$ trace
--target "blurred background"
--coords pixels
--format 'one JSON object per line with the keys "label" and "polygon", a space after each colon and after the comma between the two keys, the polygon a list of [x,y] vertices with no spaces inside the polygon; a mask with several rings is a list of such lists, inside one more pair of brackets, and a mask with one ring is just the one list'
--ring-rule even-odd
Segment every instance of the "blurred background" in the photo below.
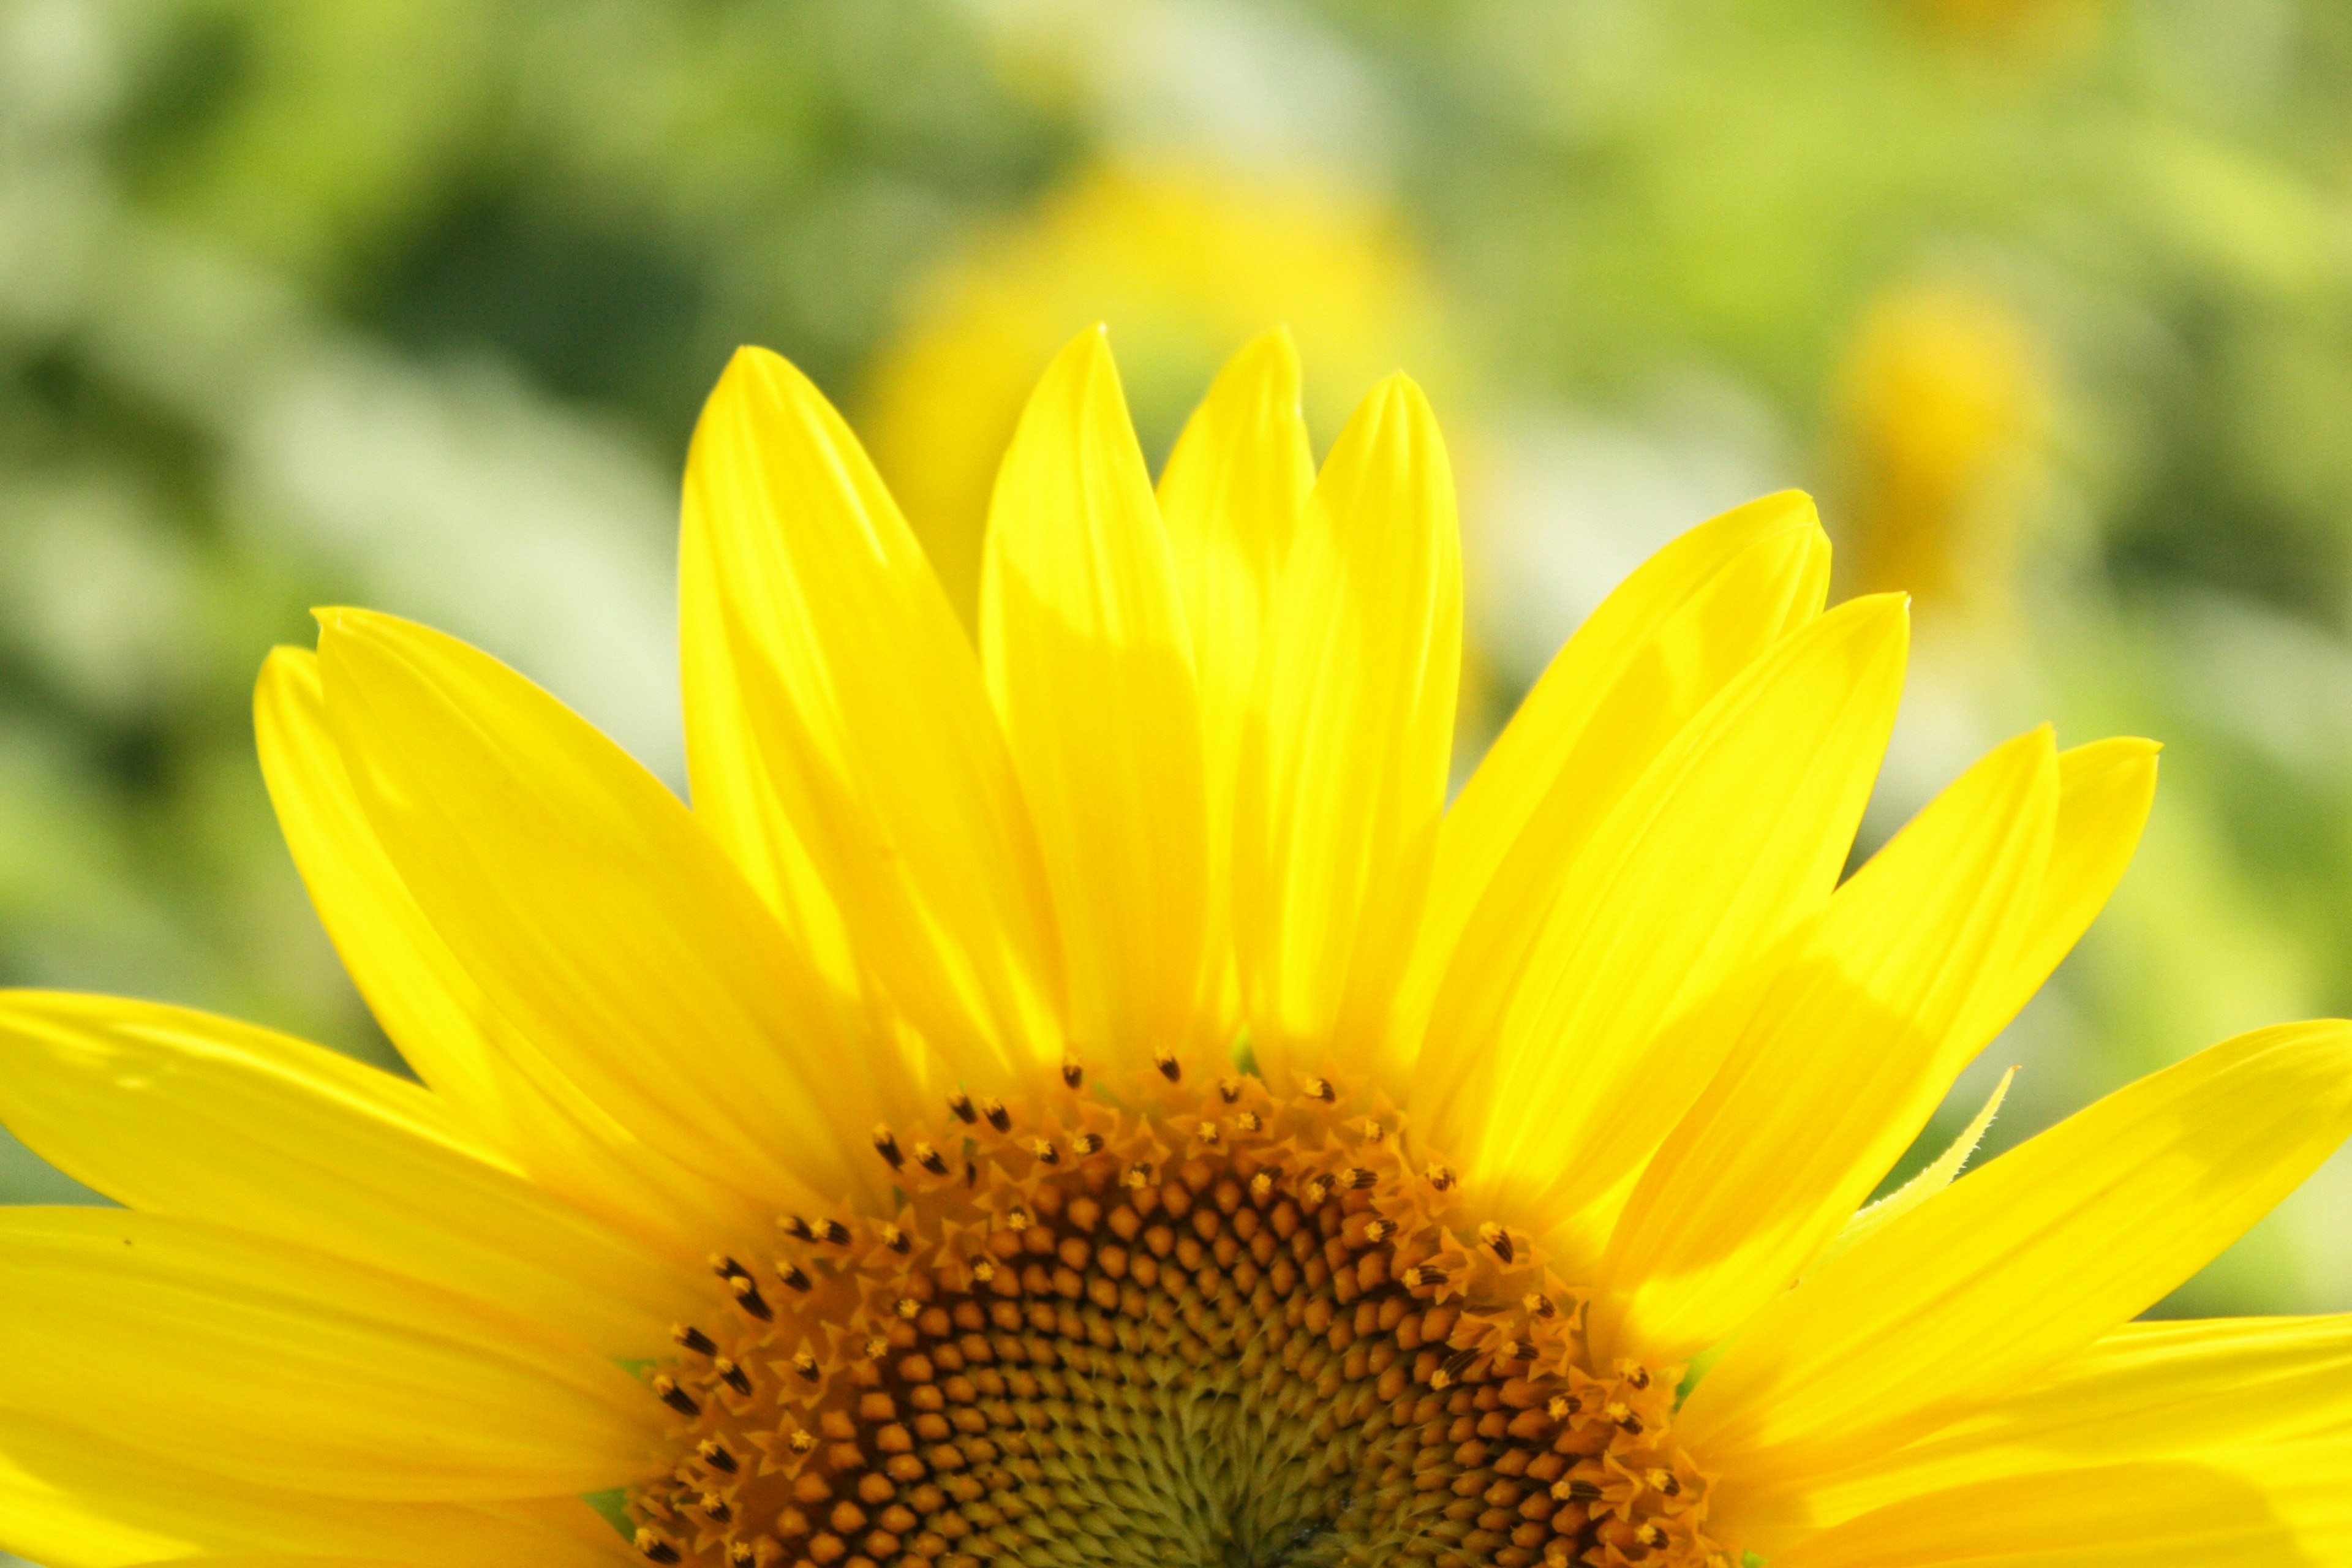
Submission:
{"label": "blurred background", "polygon": [[[2160,801],[2134,871],[2084,948],[1955,1095],[1947,1138],[2010,1061],[2024,1064],[1993,1146],[2240,1027],[2352,1007],[2352,11],[2294,0],[0,0],[0,981],[134,993],[240,1014],[388,1062],[279,847],[252,753],[247,696],[270,644],[310,641],[308,605],[358,601],[436,622],[517,663],[677,780],[672,562],[677,476],[698,404],[739,342],[788,353],[850,412],[964,602],[992,468],[1032,376],[1070,331],[1107,319],[1154,461],[1221,358],[1265,323],[1297,331],[1320,441],[1376,375],[1403,364],[1433,392],[1464,486],[1472,594],[1465,763],[1597,597],[1656,543],[1724,506],[1788,484],[1813,489],[1840,545],[1840,593],[1902,585],[1918,595],[1914,678],[1868,835],[1880,838],[1983,747],[2048,715],[2066,743],[2127,731],[2167,742]],[[2352,1164],[2342,1160],[2166,1307],[2179,1312],[2352,1309]],[[16,1146],[0,1143],[0,1198],[88,1200]]]}

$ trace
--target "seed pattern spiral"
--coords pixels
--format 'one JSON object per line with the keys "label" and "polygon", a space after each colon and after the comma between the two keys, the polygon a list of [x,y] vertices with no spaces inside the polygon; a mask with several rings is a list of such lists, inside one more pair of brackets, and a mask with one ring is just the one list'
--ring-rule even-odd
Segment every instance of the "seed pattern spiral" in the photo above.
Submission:
{"label": "seed pattern spiral", "polygon": [[1708,1481],[1671,1437],[1676,1369],[1593,1363],[1582,1334],[1584,1295],[1555,1276],[1529,1237],[1465,1213],[1453,1173],[1417,1149],[1392,1110],[1349,1087],[1314,1078],[1280,1095],[1252,1076],[1192,1087],[1172,1057],[1157,1072],[1106,1096],[1075,1063],[1028,1104],[953,1096],[937,1130],[876,1130],[876,1155],[895,1169],[899,1206],[889,1219],[783,1215],[772,1260],[712,1259],[739,1306],[728,1322],[678,1326],[679,1354],[648,1379],[670,1411],[678,1459],[671,1477],[630,1494],[639,1551],[656,1563],[829,1568],[1077,1568],[1092,1564],[1240,1568],[1412,1562],[1444,1567],[1728,1568],[1734,1559],[1706,1533]]}

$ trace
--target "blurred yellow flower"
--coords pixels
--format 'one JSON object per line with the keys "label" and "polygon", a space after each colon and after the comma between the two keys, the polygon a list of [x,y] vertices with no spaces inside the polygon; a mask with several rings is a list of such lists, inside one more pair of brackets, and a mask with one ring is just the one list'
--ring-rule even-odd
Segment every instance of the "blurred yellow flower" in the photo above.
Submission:
{"label": "blurred yellow flower", "polygon": [[682,576],[692,811],[557,701],[484,655],[404,620],[327,611],[318,649],[274,653],[257,702],[264,769],[323,921],[422,1086],[266,1031],[158,1005],[27,992],[0,999],[0,1114],[33,1146],[129,1208],[0,1211],[0,1542],[60,1568],[192,1558],[247,1564],[882,1564],[1727,1568],[1761,1552],[1779,1568],[2344,1561],[2352,1326],[2341,1321],[2128,1323],[2311,1172],[2352,1127],[2352,1025],[2259,1030],[2143,1080],[1955,1183],[1989,1112],[1917,1182],[1861,1208],[1963,1067],[2064,956],[2124,870],[2155,786],[2154,747],[2123,739],[2058,752],[2046,727],[1992,750],[1849,879],[1841,876],[1902,686],[1907,620],[1894,595],[1824,608],[1829,547],[1801,495],[1753,501],[1669,543],[1590,617],[1447,809],[1461,591],[1451,471],[1427,403],[1401,374],[1377,384],[1315,471],[1289,339],[1260,336],[1220,374],[1153,489],[1104,338],[1086,331],[1054,358],[1019,419],[991,504],[975,649],[849,427],[790,364],[746,349],[710,398],[688,462]]}
{"label": "blurred yellow flower", "polygon": [[1411,248],[1384,210],[1306,175],[1255,176],[1199,169],[1104,167],[1078,176],[1009,226],[983,232],[916,292],[898,339],[883,352],[863,400],[863,426],[879,467],[959,608],[969,616],[979,580],[980,538],[998,462],[1038,371],[1071,334],[1097,321],[1118,321],[1129,390],[1148,453],[1164,453],[1198,389],[1234,347],[1269,321],[1284,321],[1320,372],[1322,390],[1307,389],[1311,423],[1333,430],[1348,410],[1343,389],[1361,386],[1402,364],[1442,361],[1435,305]]}
{"label": "blurred yellow flower", "polygon": [[2037,342],[2013,308],[1990,292],[1956,284],[1932,283],[1892,290],[1874,304],[1847,364],[1843,416],[1852,489],[1849,502],[1856,584],[1870,589],[1907,588],[1927,610],[1984,624],[2003,620],[2011,606],[2020,514],[2030,494],[2042,427],[2045,377]]}
{"label": "blurred yellow flower", "polygon": [[2033,64],[2076,56],[2095,43],[2109,13],[2108,0],[1911,0],[1910,8],[1930,27],[1952,41]]}

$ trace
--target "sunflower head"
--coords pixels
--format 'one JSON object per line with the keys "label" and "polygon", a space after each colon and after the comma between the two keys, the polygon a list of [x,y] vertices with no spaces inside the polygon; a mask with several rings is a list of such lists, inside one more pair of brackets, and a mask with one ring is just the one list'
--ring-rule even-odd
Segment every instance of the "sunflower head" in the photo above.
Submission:
{"label": "sunflower head", "polygon": [[[632,1496],[640,1549],[658,1561],[758,1561],[765,1540],[817,1563],[1049,1561],[1053,1542],[1081,1536],[1105,1563],[1263,1564],[1437,1560],[1579,1563],[1612,1545],[1660,1564],[1708,1562],[1705,1477],[1671,1438],[1675,1379],[1622,1358],[1597,1367],[1582,1332],[1583,1296],[1546,1267],[1526,1236],[1463,1212],[1450,1169],[1415,1161],[1403,1127],[1358,1086],[1309,1077],[1283,1091],[1228,1068],[1197,1083],[1173,1050],[1118,1085],[1049,1083],[1014,1106],[957,1092],[931,1127],[877,1131],[876,1153],[898,1174],[903,1199],[891,1218],[782,1216],[772,1273],[714,1257],[740,1310],[675,1332],[681,1352],[654,1384],[684,1425],[677,1469]],[[797,1339],[775,1333],[779,1308],[803,1326]]]}
{"label": "sunflower head", "polygon": [[2046,727],[1996,747],[1849,876],[1845,868],[1901,685],[1906,614],[1892,595],[1825,607],[1828,547],[1803,496],[1770,496],[1698,526],[1641,568],[1575,635],[1454,801],[1446,800],[1462,611],[1452,479],[1431,408],[1403,376],[1378,384],[1316,465],[1286,336],[1256,339],[1221,373],[1154,483],[1099,331],[1060,353],[1024,410],[995,482],[973,640],[845,423],[788,363],[746,350],[713,394],[689,457],[681,570],[691,807],[520,675],[424,627],[352,609],[323,612],[318,649],[272,654],[256,707],[265,774],[321,918],[419,1083],[184,1008],[22,992],[0,1000],[0,1115],[34,1147],[127,1208],[0,1213],[0,1542],[58,1568],[161,1562],[876,1567],[1417,1563],[1444,1568],[1926,1568],[1941,1563],[2344,1563],[2352,1332],[2343,1322],[2129,1324],[2321,1163],[2352,1125],[2352,1026],[2289,1025],[2215,1046],[1954,1180],[1999,1101],[1916,1181],[1864,1206],[1969,1061],[2053,969],[2124,872],[2154,789],[2155,747],[2118,739],[2059,751]]}

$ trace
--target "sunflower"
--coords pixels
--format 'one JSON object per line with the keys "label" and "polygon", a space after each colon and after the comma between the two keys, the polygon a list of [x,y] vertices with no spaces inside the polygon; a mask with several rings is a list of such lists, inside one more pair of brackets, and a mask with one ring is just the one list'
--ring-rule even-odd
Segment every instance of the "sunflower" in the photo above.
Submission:
{"label": "sunflower", "polygon": [[1431,411],[1407,379],[1377,386],[1314,471],[1286,337],[1257,339],[1221,374],[1153,489],[1099,331],[1056,357],[1022,418],[995,489],[975,651],[847,427],[789,364],[746,350],[713,394],[688,460],[682,570],[692,810],[552,699],[479,652],[380,614],[325,612],[318,650],[273,653],[257,700],[263,766],[295,858],[359,986],[422,1084],[264,1030],[156,1005],[20,992],[5,998],[0,1110],[31,1146],[128,1205],[0,1214],[0,1541],[55,1568],[140,1563],[1041,1565],[1396,1563],[1669,1567],[2352,1563],[2352,1325],[2341,1320],[2131,1322],[2293,1187],[2352,1129],[2352,1025],[2303,1024],[2245,1035],[2131,1086],[1955,1182],[1986,1117],[1911,1185],[1862,1207],[1969,1060],[2061,960],[2121,875],[2152,797],[2154,747],[2123,739],[2058,752],[2045,728],[1994,749],[1850,877],[1840,877],[1896,702],[1906,638],[1899,597],[1823,606],[1828,547],[1803,497],[1771,496],[1700,525],[1644,565],[1576,634],[1449,810],[1445,800],[1461,610],[1452,485]]}

